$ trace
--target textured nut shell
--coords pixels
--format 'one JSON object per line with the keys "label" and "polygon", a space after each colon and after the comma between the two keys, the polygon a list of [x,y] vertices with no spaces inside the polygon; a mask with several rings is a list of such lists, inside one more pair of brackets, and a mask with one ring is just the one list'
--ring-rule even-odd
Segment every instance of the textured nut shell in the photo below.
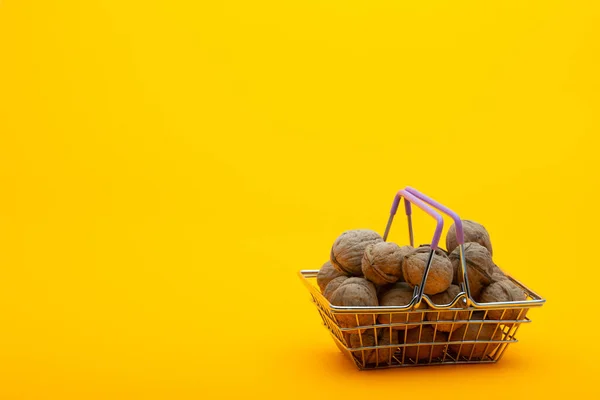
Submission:
{"label": "textured nut shell", "polygon": [[[349,340],[351,348],[355,348],[377,346],[383,346],[393,344],[398,344],[398,332],[393,330],[390,337],[390,329],[382,328],[378,330],[377,343],[375,339],[374,329],[370,329],[360,334],[356,333],[351,335]],[[382,348],[384,349],[373,350],[357,351],[352,353],[362,361],[364,356],[365,363],[369,364],[378,362],[380,364],[388,364],[390,359],[390,353],[393,354],[396,350],[396,348]]]}
{"label": "textured nut shell", "polygon": [[[401,306],[409,304],[413,296],[413,289],[407,283],[403,282],[402,283],[398,283],[380,296],[380,306]],[[422,321],[422,313],[407,312],[403,313],[392,314],[391,322],[395,323],[418,322]],[[379,314],[378,319],[379,323],[384,324],[390,324],[390,314]],[[403,330],[417,328],[419,325],[405,325],[403,326],[396,326],[392,328],[395,330]],[[426,309],[426,305],[422,303],[421,307]]]}
{"label": "textured nut shell", "polygon": [[[491,283],[495,265],[489,252],[486,248],[478,243],[472,242],[464,244],[464,253],[467,269],[470,290],[472,295],[475,300],[479,300],[479,296],[483,288]],[[460,269],[460,249],[456,248],[449,256],[455,276],[453,281],[457,282]]]}
{"label": "textured nut shell", "polygon": [[339,276],[339,277],[332,279],[326,287],[324,291],[323,290],[323,295],[326,299],[330,300],[331,295],[335,292],[340,285],[350,277],[344,276]]}
{"label": "textured nut shell", "polygon": [[[449,321],[456,320],[465,320],[469,319],[469,311],[444,311],[436,312],[432,311],[427,313],[427,319],[431,321],[441,321],[445,320]],[[460,292],[459,286],[455,285],[451,285],[446,291],[429,297],[435,305],[446,305],[453,301]],[[437,328],[439,331],[448,332],[454,331],[465,324],[449,323],[438,323]]]}
{"label": "textured nut shell", "polygon": [[[464,242],[476,242],[487,248],[489,252],[493,255],[493,252],[489,234],[485,228],[480,224],[476,222],[468,220],[462,220],[464,237]],[[452,224],[446,236],[446,246],[449,253],[453,252],[457,248],[458,244],[456,238],[456,229],[455,224]]]}
{"label": "textured nut shell", "polygon": [[[444,252],[440,250],[436,250],[424,289],[425,294],[431,295],[443,292],[451,285],[453,276],[452,264]],[[430,251],[430,246],[422,246],[409,253],[404,259],[402,265],[403,274],[405,281],[413,287],[421,283]]]}
{"label": "textured nut shell", "polygon": [[367,246],[363,255],[361,266],[364,277],[377,285],[382,286],[402,279],[402,261],[406,253],[406,248],[404,250],[395,243],[387,242],[378,242]]}
{"label": "textured nut shell", "polygon": [[408,255],[414,251],[415,249],[414,247],[409,245],[405,245],[400,247],[400,251],[402,255],[402,260]]}
{"label": "textured nut shell", "polygon": [[[496,330],[497,325],[493,324],[478,324],[476,323],[463,326],[450,334],[450,341],[463,341],[463,334],[464,336],[464,340],[502,340],[502,332],[500,326]],[[482,358],[492,353],[499,345],[499,343],[482,343],[480,344],[463,344],[461,348],[459,344],[453,344],[449,345],[449,349],[454,353],[460,356],[470,357],[472,351],[473,351],[472,358]],[[460,348],[460,355],[458,353]],[[481,331],[479,332],[480,327],[481,327]]]}
{"label": "textured nut shell", "polygon": [[[489,303],[511,301],[522,301],[526,300],[526,296],[523,290],[509,280],[501,280],[493,283],[483,290],[480,301],[483,303]],[[520,313],[523,319],[525,311],[521,312],[523,309],[506,309],[505,311],[501,310],[490,310],[487,315],[487,319],[500,320],[513,320],[518,318]]]}
{"label": "textured nut shell", "polygon": [[[443,356],[445,345],[426,345],[424,346],[410,346],[404,347],[404,354],[405,358],[416,359],[418,354],[418,360],[429,360],[430,356],[433,359]],[[434,328],[428,325],[423,325],[422,330],[416,329],[407,331],[405,341],[406,344],[411,343],[419,343],[419,334],[421,335],[420,343],[430,342],[434,342]],[[446,342],[448,338],[447,333],[438,330],[435,334],[435,342]]]}
{"label": "textured nut shell", "polygon": [[[391,289],[396,285],[394,284],[378,285],[374,284],[375,287],[377,292],[378,297],[379,299],[381,295]],[[401,283],[399,282],[398,282],[396,283]]]}
{"label": "textured nut shell", "polygon": [[325,289],[330,281],[338,277],[343,276],[348,276],[344,272],[340,272],[334,268],[330,261],[325,262],[317,274],[317,283],[322,293]]}
{"label": "textured nut shell", "polygon": [[494,268],[492,274],[492,282],[494,282],[502,280],[508,280],[508,278],[500,268],[496,265],[494,265]]}
{"label": "textured nut shell", "polygon": [[[336,290],[332,294],[329,299],[331,304],[339,306],[378,306],[378,301],[375,287],[372,283],[362,278],[348,278],[342,282]],[[376,320],[374,315],[370,314],[336,314],[336,318],[340,326],[344,328],[353,328],[357,326],[357,316],[360,325],[373,325]]]}
{"label": "textured nut shell", "polygon": [[337,238],[332,247],[330,255],[330,261],[336,269],[347,274],[355,276],[362,276],[362,269],[361,267],[363,254],[367,245],[383,241],[379,234],[371,230],[363,230],[352,230],[344,232]]}

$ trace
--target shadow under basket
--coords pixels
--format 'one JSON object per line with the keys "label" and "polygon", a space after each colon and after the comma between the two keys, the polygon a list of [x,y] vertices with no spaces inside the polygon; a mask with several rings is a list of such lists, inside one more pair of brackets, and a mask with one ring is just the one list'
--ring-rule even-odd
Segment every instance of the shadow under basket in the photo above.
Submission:
{"label": "shadow under basket", "polygon": [[[329,331],[340,350],[353,361],[359,370],[434,365],[495,363],[501,359],[509,344],[517,342],[516,335],[521,325],[532,321],[526,316],[530,308],[540,307],[545,302],[541,297],[511,277],[507,277],[525,292],[527,299],[516,306],[500,305],[496,307],[491,303],[480,306],[476,303],[464,308],[459,306],[445,309],[426,308],[416,309],[381,307],[340,307],[332,305],[324,298],[316,284],[317,270],[303,270],[298,274],[308,289],[325,326]],[[357,321],[354,325],[347,323],[353,318]],[[343,316],[344,323],[340,325],[339,316]],[[367,319],[373,319],[369,325],[364,325]],[[424,296],[423,300],[431,305],[428,298]]]}

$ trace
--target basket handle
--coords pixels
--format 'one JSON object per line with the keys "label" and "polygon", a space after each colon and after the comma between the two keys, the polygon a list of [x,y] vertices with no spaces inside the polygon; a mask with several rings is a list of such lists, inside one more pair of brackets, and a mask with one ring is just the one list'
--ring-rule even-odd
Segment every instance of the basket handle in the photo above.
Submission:
{"label": "basket handle", "polygon": [[437,249],[443,228],[444,221],[440,214],[418,198],[404,189],[397,192],[390,211],[390,215],[383,238],[385,240],[386,240],[401,199],[404,198],[406,214],[408,218],[412,215],[411,203],[422,209],[425,212],[436,220],[436,228],[431,243],[432,250]]}
{"label": "basket handle", "polygon": [[411,213],[410,202],[420,208],[436,220],[436,228],[431,242],[430,251],[421,282],[415,290],[415,296],[411,303],[415,309],[420,306],[424,292],[425,285],[435,252],[438,247],[439,241],[444,224],[443,217],[436,211],[430,207],[424,202],[406,190],[399,190],[396,195],[393,202],[385,232],[383,237],[384,241],[386,240],[392,223],[402,197],[404,198],[406,212],[409,223],[409,227],[411,243],[414,247],[412,234]]}
{"label": "basket handle", "polygon": [[447,207],[438,202],[415,189],[411,187],[406,187],[405,190],[440,211],[448,215],[453,219],[456,229],[456,237],[459,248],[459,254],[462,273],[462,279],[468,299],[473,302],[469,285],[467,272],[466,261],[464,254],[464,234],[462,221],[458,214]]}
{"label": "basket handle", "polygon": [[[404,202],[405,207],[405,211],[407,218],[409,231],[409,235],[410,245],[414,247],[414,242],[412,220],[412,209],[410,201],[409,202],[405,197]],[[390,212],[390,217],[387,224],[385,232],[383,236],[383,240],[386,241],[391,227],[391,223],[393,222],[393,217],[395,214],[399,205],[402,195],[397,195],[394,199],[391,211]]]}
{"label": "basket handle", "polygon": [[456,229],[456,235],[457,243],[460,245],[464,244],[464,237],[463,226],[462,221],[458,214],[453,211],[447,207],[429,197],[422,193],[411,187],[406,187],[405,190],[418,198],[423,201],[449,216],[453,219]]}

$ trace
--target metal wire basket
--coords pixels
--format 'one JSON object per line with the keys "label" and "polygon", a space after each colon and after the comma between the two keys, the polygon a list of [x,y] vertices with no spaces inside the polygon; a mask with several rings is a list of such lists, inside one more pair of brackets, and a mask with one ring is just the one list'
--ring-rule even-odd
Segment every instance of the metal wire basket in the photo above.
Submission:
{"label": "metal wire basket", "polygon": [[[303,270],[298,273],[310,293],[323,322],[341,351],[349,357],[359,369],[371,369],[431,365],[494,363],[501,359],[509,344],[517,342],[516,335],[521,325],[532,321],[526,316],[530,308],[542,306],[545,300],[520,282],[509,276],[506,277],[526,293],[526,301],[479,303],[473,299],[469,285],[464,250],[463,230],[461,219],[455,212],[412,188],[408,187],[396,193],[383,239],[386,240],[401,199],[403,198],[408,222],[410,242],[413,246],[412,203],[437,220],[437,224],[431,244],[431,248],[421,284],[415,286],[411,302],[406,306],[367,307],[337,306],[331,304],[321,293],[316,283],[317,270]],[[459,293],[449,304],[436,305],[423,292],[429,271],[443,228],[443,217],[431,207],[448,215],[455,221],[457,242],[460,249]],[[347,324],[348,316],[356,320],[355,324]],[[344,323],[340,324],[339,316],[344,316]],[[372,324],[364,323],[372,318]]]}

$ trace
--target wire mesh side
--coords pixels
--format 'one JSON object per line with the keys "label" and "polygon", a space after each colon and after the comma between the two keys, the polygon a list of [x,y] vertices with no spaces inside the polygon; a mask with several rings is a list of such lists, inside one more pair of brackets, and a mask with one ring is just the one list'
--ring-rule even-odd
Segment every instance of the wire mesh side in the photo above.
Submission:
{"label": "wire mesh side", "polygon": [[314,285],[309,285],[313,301],[325,326],[331,334],[340,350],[350,358],[359,369],[372,369],[432,365],[487,363],[493,363],[500,360],[511,343],[517,342],[516,334],[522,324],[531,322],[527,316],[530,307],[494,307],[481,310],[474,306],[466,308],[454,308],[439,310],[429,308],[410,311],[376,312],[361,311],[356,313],[334,310]]}
{"label": "wire mesh side", "polygon": [[[502,312],[500,319],[490,319],[487,311],[466,310],[454,311],[451,319],[439,318],[440,312],[435,310],[420,311],[420,321],[408,320],[416,312],[390,313],[394,315],[399,314],[407,321],[403,324],[395,323],[382,324],[377,321],[378,313],[371,314],[375,322],[370,326],[363,325],[356,329],[340,327],[334,320],[335,314],[325,312],[318,307],[325,326],[335,338],[339,348],[351,358],[360,369],[370,369],[426,365],[435,365],[471,363],[488,363],[498,361],[505,352],[509,344],[517,342],[516,334],[521,324],[531,322],[520,317],[528,312],[526,308],[521,309],[518,318],[513,320],[502,319],[506,312]],[[468,318],[460,317],[465,311],[469,313]],[[450,333],[439,328],[450,329]]]}

